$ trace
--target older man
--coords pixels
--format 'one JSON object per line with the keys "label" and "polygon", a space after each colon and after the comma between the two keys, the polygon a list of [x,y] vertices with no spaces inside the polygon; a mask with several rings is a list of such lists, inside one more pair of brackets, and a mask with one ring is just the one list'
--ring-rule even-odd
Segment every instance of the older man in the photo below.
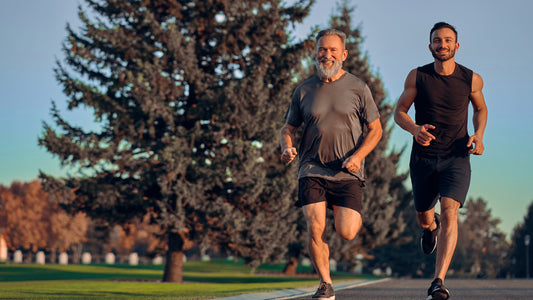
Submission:
{"label": "older man", "polygon": [[[336,233],[342,238],[348,240],[354,239],[362,225],[361,209],[362,205],[362,191],[364,184],[364,159],[375,147],[381,138],[382,130],[378,110],[368,87],[363,81],[343,70],[342,65],[349,53],[345,48],[345,34],[339,30],[329,29],[319,32],[316,38],[316,53],[315,62],[317,74],[304,82],[296,88],[286,115],[286,122],[280,132],[281,160],[285,163],[291,163],[298,153],[294,145],[295,134],[301,123],[305,125],[299,149],[300,161],[298,177],[299,181],[299,190],[298,205],[303,208],[309,234],[309,251],[312,261],[320,279],[320,285],[313,299],[335,299],[329,268],[329,250],[325,233],[327,207],[333,209]],[[368,127],[368,134],[363,135],[364,126]]]}

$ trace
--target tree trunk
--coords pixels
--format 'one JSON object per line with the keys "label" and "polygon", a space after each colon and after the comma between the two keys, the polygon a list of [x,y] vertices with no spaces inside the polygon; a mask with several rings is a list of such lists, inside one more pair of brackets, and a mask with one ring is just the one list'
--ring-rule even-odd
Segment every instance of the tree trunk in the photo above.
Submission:
{"label": "tree trunk", "polygon": [[288,275],[296,275],[296,271],[298,264],[298,258],[293,256],[294,257],[290,257],[283,270],[283,274]]}
{"label": "tree trunk", "polygon": [[50,263],[53,264],[57,264],[57,248],[54,248],[50,253],[49,257],[50,259]]}
{"label": "tree trunk", "polygon": [[81,243],[77,243],[79,244],[76,244],[71,247],[73,255],[72,258],[72,262],[75,264],[80,264],[83,248]]}
{"label": "tree trunk", "polygon": [[288,256],[289,258],[283,270],[283,274],[288,275],[296,275],[296,271],[300,257],[302,252],[303,246],[301,243],[291,243],[288,247]]}
{"label": "tree trunk", "polygon": [[163,278],[163,282],[174,282],[179,283],[183,282],[183,251],[188,249],[192,246],[192,242],[187,239],[184,232],[177,233],[169,232],[168,249],[164,272]]}

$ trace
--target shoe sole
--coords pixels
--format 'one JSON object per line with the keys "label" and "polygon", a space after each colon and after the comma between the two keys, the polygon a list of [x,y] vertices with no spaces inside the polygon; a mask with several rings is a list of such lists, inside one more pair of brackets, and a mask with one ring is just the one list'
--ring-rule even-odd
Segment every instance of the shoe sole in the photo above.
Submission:
{"label": "shoe sole", "polygon": [[444,293],[439,292],[435,292],[434,295],[429,295],[426,300],[446,300],[450,297]]}

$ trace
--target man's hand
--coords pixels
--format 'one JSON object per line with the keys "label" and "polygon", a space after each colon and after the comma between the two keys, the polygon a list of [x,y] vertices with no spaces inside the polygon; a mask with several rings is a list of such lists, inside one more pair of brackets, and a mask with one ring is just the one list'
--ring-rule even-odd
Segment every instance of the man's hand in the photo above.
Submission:
{"label": "man's hand", "polygon": [[342,165],[342,168],[352,173],[356,173],[360,170],[361,166],[361,160],[357,158],[356,158],[352,155],[345,160]]}
{"label": "man's hand", "polygon": [[297,155],[297,151],[295,147],[289,147],[285,148],[281,156],[281,159],[283,163],[288,164],[292,162]]}
{"label": "man's hand", "polygon": [[[483,155],[482,154],[484,151],[484,145],[482,139],[476,135],[472,135],[469,139],[468,144],[467,142],[467,147],[470,148],[469,154],[479,155]],[[474,147],[471,146],[475,145],[474,146]]]}
{"label": "man's hand", "polygon": [[415,138],[416,142],[423,146],[429,146],[431,141],[437,139],[433,135],[428,132],[429,129],[435,129],[435,126],[427,124],[424,124],[426,125],[417,126],[416,130],[413,134],[414,138]]}

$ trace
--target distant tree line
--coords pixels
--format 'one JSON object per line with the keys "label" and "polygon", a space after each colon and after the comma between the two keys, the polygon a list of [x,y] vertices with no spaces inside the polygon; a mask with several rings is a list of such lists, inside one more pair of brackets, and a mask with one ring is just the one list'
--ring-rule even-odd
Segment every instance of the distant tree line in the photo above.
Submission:
{"label": "distant tree line", "polygon": [[[35,180],[29,183],[14,182],[8,187],[0,185],[0,235],[4,238],[11,253],[21,249],[26,262],[31,263],[37,250],[45,252],[49,263],[56,263],[58,254],[62,252],[68,253],[72,263],[80,263],[81,252],[90,252],[95,263],[104,262],[104,255],[110,252],[116,254],[119,262],[125,263],[129,254],[133,252],[139,254],[141,263],[149,263],[156,256],[164,255],[166,243],[161,237],[159,227],[149,223],[149,215],[141,219],[132,220],[126,224],[110,226],[110,224],[91,219],[82,213],[71,216],[55,203],[43,189],[39,181]],[[526,278],[526,251],[532,249],[525,246],[524,239],[525,233],[530,232],[533,214],[533,201],[529,207],[523,223],[516,225],[510,243],[498,228],[499,219],[493,217],[484,199],[468,199],[461,213],[460,233],[457,249],[451,269],[450,277],[461,278]],[[432,257],[420,255],[418,235],[420,230],[416,227],[408,227],[402,236],[411,238],[410,242],[398,240],[375,248],[371,255],[364,257],[364,272],[369,273],[376,269],[384,270],[388,267],[393,271],[393,276],[428,278],[434,273]],[[218,257],[228,257],[234,253],[218,252],[213,248],[197,245],[187,252],[189,259],[197,260],[207,255]],[[350,265],[340,259],[339,265]],[[288,261],[291,255],[286,255],[283,261]],[[533,270],[530,262],[530,275]]]}
{"label": "distant tree line", "polygon": [[28,183],[14,182],[8,187],[0,185],[0,234],[4,239],[10,252],[21,249],[25,262],[33,262],[35,252],[42,251],[46,253],[49,262],[56,263],[58,254],[63,252],[68,253],[73,263],[79,263],[82,252],[90,252],[94,262],[102,262],[105,254],[111,252],[119,256],[119,261],[123,261],[131,252],[135,252],[142,256],[153,257],[163,252],[164,245],[158,237],[157,226],[147,224],[148,217],[132,220],[126,224],[118,226],[91,219],[81,212],[71,215],[54,202],[48,193],[43,190],[39,179]]}
{"label": "distant tree line", "polygon": [[[0,234],[6,241],[8,247],[13,250],[18,249],[23,250],[30,255],[40,250],[45,250],[50,253],[54,262],[57,254],[68,250],[72,250],[77,246],[86,241],[89,221],[85,214],[81,212],[71,215],[59,208],[58,203],[52,202],[38,181],[27,183],[13,182],[10,187],[0,186]],[[28,255],[27,259],[31,262],[33,256]]]}

